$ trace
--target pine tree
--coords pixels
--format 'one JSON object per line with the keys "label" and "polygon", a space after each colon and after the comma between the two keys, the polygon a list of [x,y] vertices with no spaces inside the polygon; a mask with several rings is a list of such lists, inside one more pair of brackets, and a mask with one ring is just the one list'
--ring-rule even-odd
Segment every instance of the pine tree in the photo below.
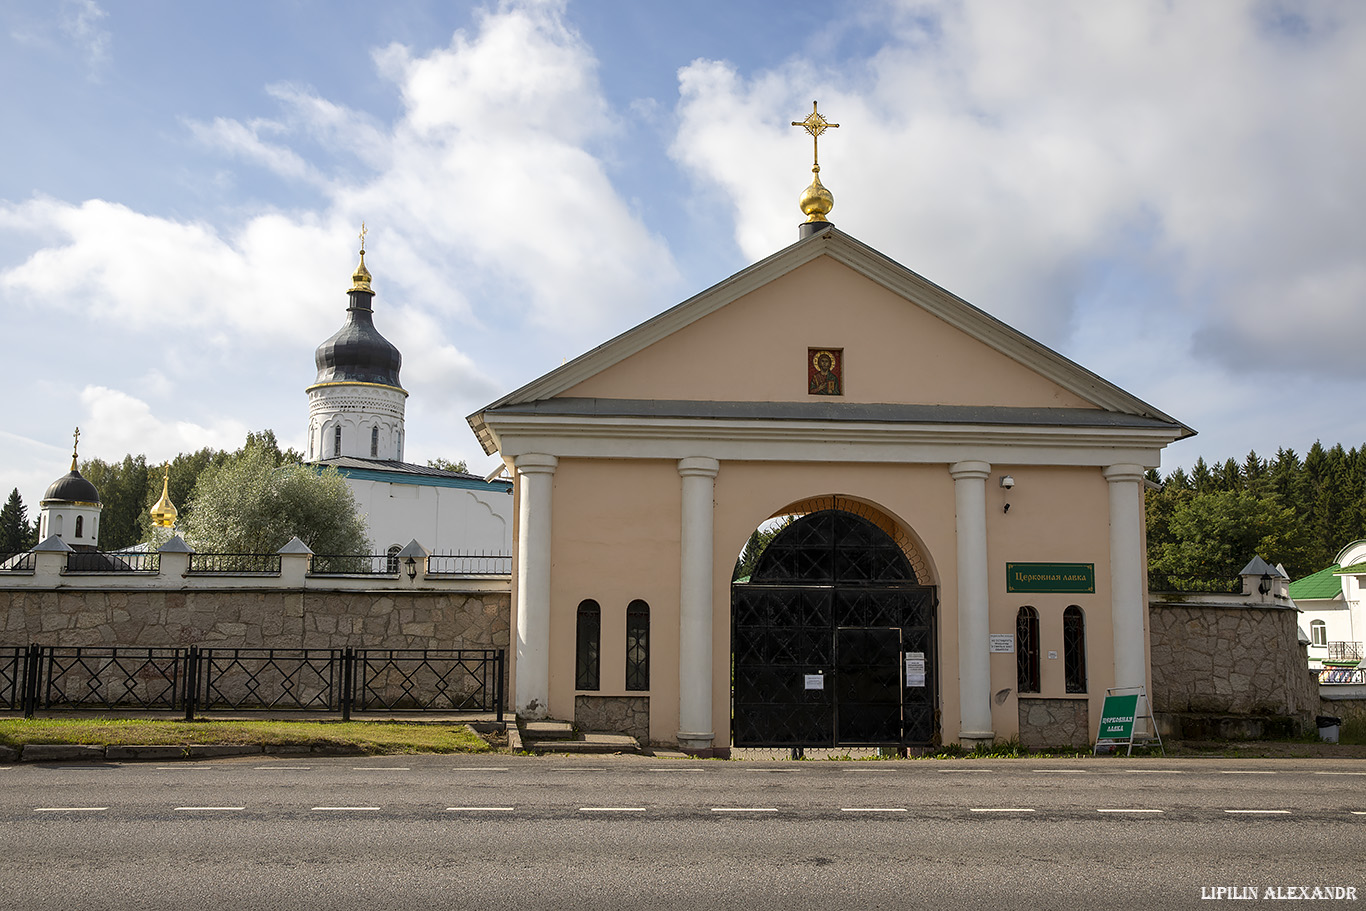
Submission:
{"label": "pine tree", "polygon": [[0,554],[8,554],[26,551],[36,544],[36,523],[31,524],[27,518],[27,510],[17,488],[14,488],[0,513]]}

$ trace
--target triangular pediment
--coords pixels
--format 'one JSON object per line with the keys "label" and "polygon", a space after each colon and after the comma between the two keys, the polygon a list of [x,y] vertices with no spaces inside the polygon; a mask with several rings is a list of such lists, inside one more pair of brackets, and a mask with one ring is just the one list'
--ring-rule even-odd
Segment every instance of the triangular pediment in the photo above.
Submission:
{"label": "triangular pediment", "polygon": [[[780,409],[954,409],[958,410],[1003,409],[1053,414],[1095,412],[1125,415],[1172,427],[1174,439],[1194,432],[1137,398],[840,231],[831,228],[800,241],[518,389],[469,418],[487,452],[498,450],[484,418],[503,410],[517,410],[552,399],[607,402],[624,400],[681,403],[768,403]],[[819,386],[819,351],[830,350],[838,359],[838,395],[811,394]]]}

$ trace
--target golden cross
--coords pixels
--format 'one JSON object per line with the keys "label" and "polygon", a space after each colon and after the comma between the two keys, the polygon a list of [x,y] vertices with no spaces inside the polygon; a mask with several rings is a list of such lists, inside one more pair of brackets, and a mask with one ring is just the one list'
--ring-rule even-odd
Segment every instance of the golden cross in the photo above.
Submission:
{"label": "golden cross", "polygon": [[838,128],[841,124],[828,122],[825,117],[818,112],[817,108],[818,102],[813,101],[813,112],[801,122],[792,122],[791,126],[801,126],[813,137],[813,166],[818,167],[818,138],[827,128]]}
{"label": "golden cross", "polygon": [[76,470],[77,466],[77,456],[80,430],[76,426],[73,437],[73,447],[72,470]]}
{"label": "golden cross", "polygon": [[365,237],[368,232],[364,222],[362,222],[362,226],[359,236],[361,243],[361,253],[364,253]]}

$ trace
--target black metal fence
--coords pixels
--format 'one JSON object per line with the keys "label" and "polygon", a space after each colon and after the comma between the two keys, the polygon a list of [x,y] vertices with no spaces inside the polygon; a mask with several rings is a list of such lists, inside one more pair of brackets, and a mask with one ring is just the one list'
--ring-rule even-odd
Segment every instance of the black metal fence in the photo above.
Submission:
{"label": "black metal fence", "polygon": [[272,712],[340,714],[346,720],[355,712],[417,713],[493,712],[501,722],[505,704],[505,651],[498,649],[305,649],[92,647],[68,648],[35,646],[0,648],[0,708],[32,716],[37,711],[183,711],[186,721],[206,714]]}
{"label": "black metal fence", "polygon": [[74,551],[67,554],[66,573],[112,573],[127,572],[155,574],[159,572],[160,554],[156,552],[135,552]]}
{"label": "black metal fence", "polygon": [[281,571],[281,558],[279,554],[191,553],[189,562],[188,572],[219,575],[258,574],[268,574],[279,575]]}
{"label": "black metal fence", "polygon": [[31,573],[35,571],[36,561],[36,555],[32,551],[21,553],[0,553],[0,571],[23,572]]}
{"label": "black metal fence", "polygon": [[511,575],[512,557],[508,554],[488,553],[490,554],[430,554],[427,559],[427,575]]}
{"label": "black metal fence", "polygon": [[309,573],[313,575],[393,575],[399,573],[399,562],[396,556],[390,556],[386,554],[373,555],[315,554],[310,559]]}

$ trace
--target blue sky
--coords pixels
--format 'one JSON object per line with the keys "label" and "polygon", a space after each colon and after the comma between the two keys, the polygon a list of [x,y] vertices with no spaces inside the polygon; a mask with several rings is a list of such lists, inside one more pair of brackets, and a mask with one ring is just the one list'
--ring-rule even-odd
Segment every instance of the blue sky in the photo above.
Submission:
{"label": "blue sky", "polygon": [[0,437],[0,487],[18,487],[31,509],[68,462],[72,427],[82,426],[82,457],[144,452],[154,461],[205,445],[236,448],[248,430],[272,428],[283,442],[303,449],[313,348],[341,325],[360,221],[366,221],[378,328],[404,352],[409,459],[468,458],[473,470],[490,470],[463,418],[474,409],[795,240],[798,196],[809,179],[810,140],[790,126],[816,99],[839,128],[821,146],[822,178],[837,198],[832,220],[844,230],[1201,431],[1168,450],[1163,467],[1323,442],[1366,443],[1366,417],[1354,407],[1366,378],[1359,327],[1366,296],[1366,5],[1354,2],[1163,2],[1070,0],[644,3],[621,0],[458,2],[16,0],[0,7],[1,110],[8,128],[0,180],[0,296],[12,388]]}

